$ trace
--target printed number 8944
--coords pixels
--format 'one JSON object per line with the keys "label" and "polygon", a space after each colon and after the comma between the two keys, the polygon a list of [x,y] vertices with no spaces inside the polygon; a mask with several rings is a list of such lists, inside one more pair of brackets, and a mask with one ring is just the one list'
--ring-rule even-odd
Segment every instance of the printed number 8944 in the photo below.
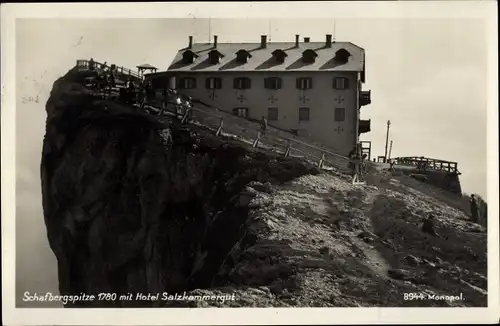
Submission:
{"label": "printed number 8944", "polygon": [[403,295],[403,299],[406,300],[424,300],[426,297],[426,295],[422,293],[404,293]]}

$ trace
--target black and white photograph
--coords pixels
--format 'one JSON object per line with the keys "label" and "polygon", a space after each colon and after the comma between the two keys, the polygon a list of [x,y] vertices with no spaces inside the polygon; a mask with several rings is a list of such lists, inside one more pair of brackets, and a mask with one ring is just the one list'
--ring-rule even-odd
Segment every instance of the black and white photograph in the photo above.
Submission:
{"label": "black and white photograph", "polygon": [[[139,325],[249,323],[315,323],[438,322],[499,322],[499,288],[497,19],[494,1],[352,2],[161,3],[8,4],[2,7],[2,296],[10,325],[97,323]],[[116,322],[109,316],[125,311]],[[78,308],[106,308],[87,312]]]}

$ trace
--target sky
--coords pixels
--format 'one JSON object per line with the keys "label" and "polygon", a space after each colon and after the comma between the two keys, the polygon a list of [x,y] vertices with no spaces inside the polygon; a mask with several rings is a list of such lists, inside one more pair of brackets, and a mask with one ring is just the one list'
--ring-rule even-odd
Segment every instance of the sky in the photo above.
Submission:
{"label": "sky", "polygon": [[16,293],[57,291],[56,259],[48,246],[41,203],[40,176],[40,162],[46,115],[44,108],[54,81],[72,68],[78,59],[93,59],[132,68],[140,64],[149,63],[163,70],[168,68],[178,49],[187,46],[189,35],[194,35],[194,42],[208,42],[210,33],[219,37],[219,42],[260,42],[260,34],[267,34],[269,41],[294,41],[296,34],[310,37],[312,41],[324,41],[326,34],[334,34],[337,41],[350,41],[366,50],[366,82],[364,89],[372,91],[372,104],[361,108],[362,119],[371,119],[372,132],[362,135],[362,140],[372,140],[372,157],[384,154],[386,121],[391,120],[390,138],[393,142],[392,156],[424,156],[458,162],[463,192],[477,193],[486,198],[486,36],[482,20],[466,19],[404,19],[307,19],[247,19],[189,19],[18,19],[16,23],[16,125],[17,151],[16,156],[17,176],[16,257]]}

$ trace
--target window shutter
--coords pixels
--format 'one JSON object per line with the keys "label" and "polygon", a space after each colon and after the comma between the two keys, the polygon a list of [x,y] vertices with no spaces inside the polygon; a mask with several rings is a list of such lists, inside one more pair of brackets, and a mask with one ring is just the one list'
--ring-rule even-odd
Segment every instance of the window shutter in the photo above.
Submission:
{"label": "window shutter", "polygon": [[282,87],[282,80],[281,78],[277,78],[277,89],[281,89]]}
{"label": "window shutter", "polygon": [[238,78],[234,78],[233,81],[233,87],[234,89],[238,89]]}
{"label": "window shutter", "polygon": [[312,78],[308,78],[308,87],[306,88],[311,89],[313,87],[312,82]]}
{"label": "window shutter", "polygon": [[267,89],[271,88],[269,86],[269,78],[265,78],[264,83],[264,87]]}
{"label": "window shutter", "polygon": [[205,87],[208,89],[210,89],[210,78],[206,78],[205,83]]}
{"label": "window shutter", "polygon": [[297,89],[301,89],[301,78],[297,78],[296,81],[296,87]]}
{"label": "window shutter", "polygon": [[349,80],[348,78],[344,78],[344,89],[349,89]]}
{"label": "window shutter", "polygon": [[246,80],[246,88],[249,89],[251,88],[251,80],[252,79],[248,78]]}

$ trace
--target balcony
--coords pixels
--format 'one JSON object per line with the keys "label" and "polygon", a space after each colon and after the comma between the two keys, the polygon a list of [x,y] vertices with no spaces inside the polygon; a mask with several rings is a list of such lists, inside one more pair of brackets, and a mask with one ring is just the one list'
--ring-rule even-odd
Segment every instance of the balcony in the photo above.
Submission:
{"label": "balcony", "polygon": [[367,120],[359,120],[359,125],[358,134],[366,133],[371,131],[371,119]]}
{"label": "balcony", "polygon": [[363,106],[371,104],[371,90],[367,91],[360,91],[360,96],[359,100],[360,106]]}

